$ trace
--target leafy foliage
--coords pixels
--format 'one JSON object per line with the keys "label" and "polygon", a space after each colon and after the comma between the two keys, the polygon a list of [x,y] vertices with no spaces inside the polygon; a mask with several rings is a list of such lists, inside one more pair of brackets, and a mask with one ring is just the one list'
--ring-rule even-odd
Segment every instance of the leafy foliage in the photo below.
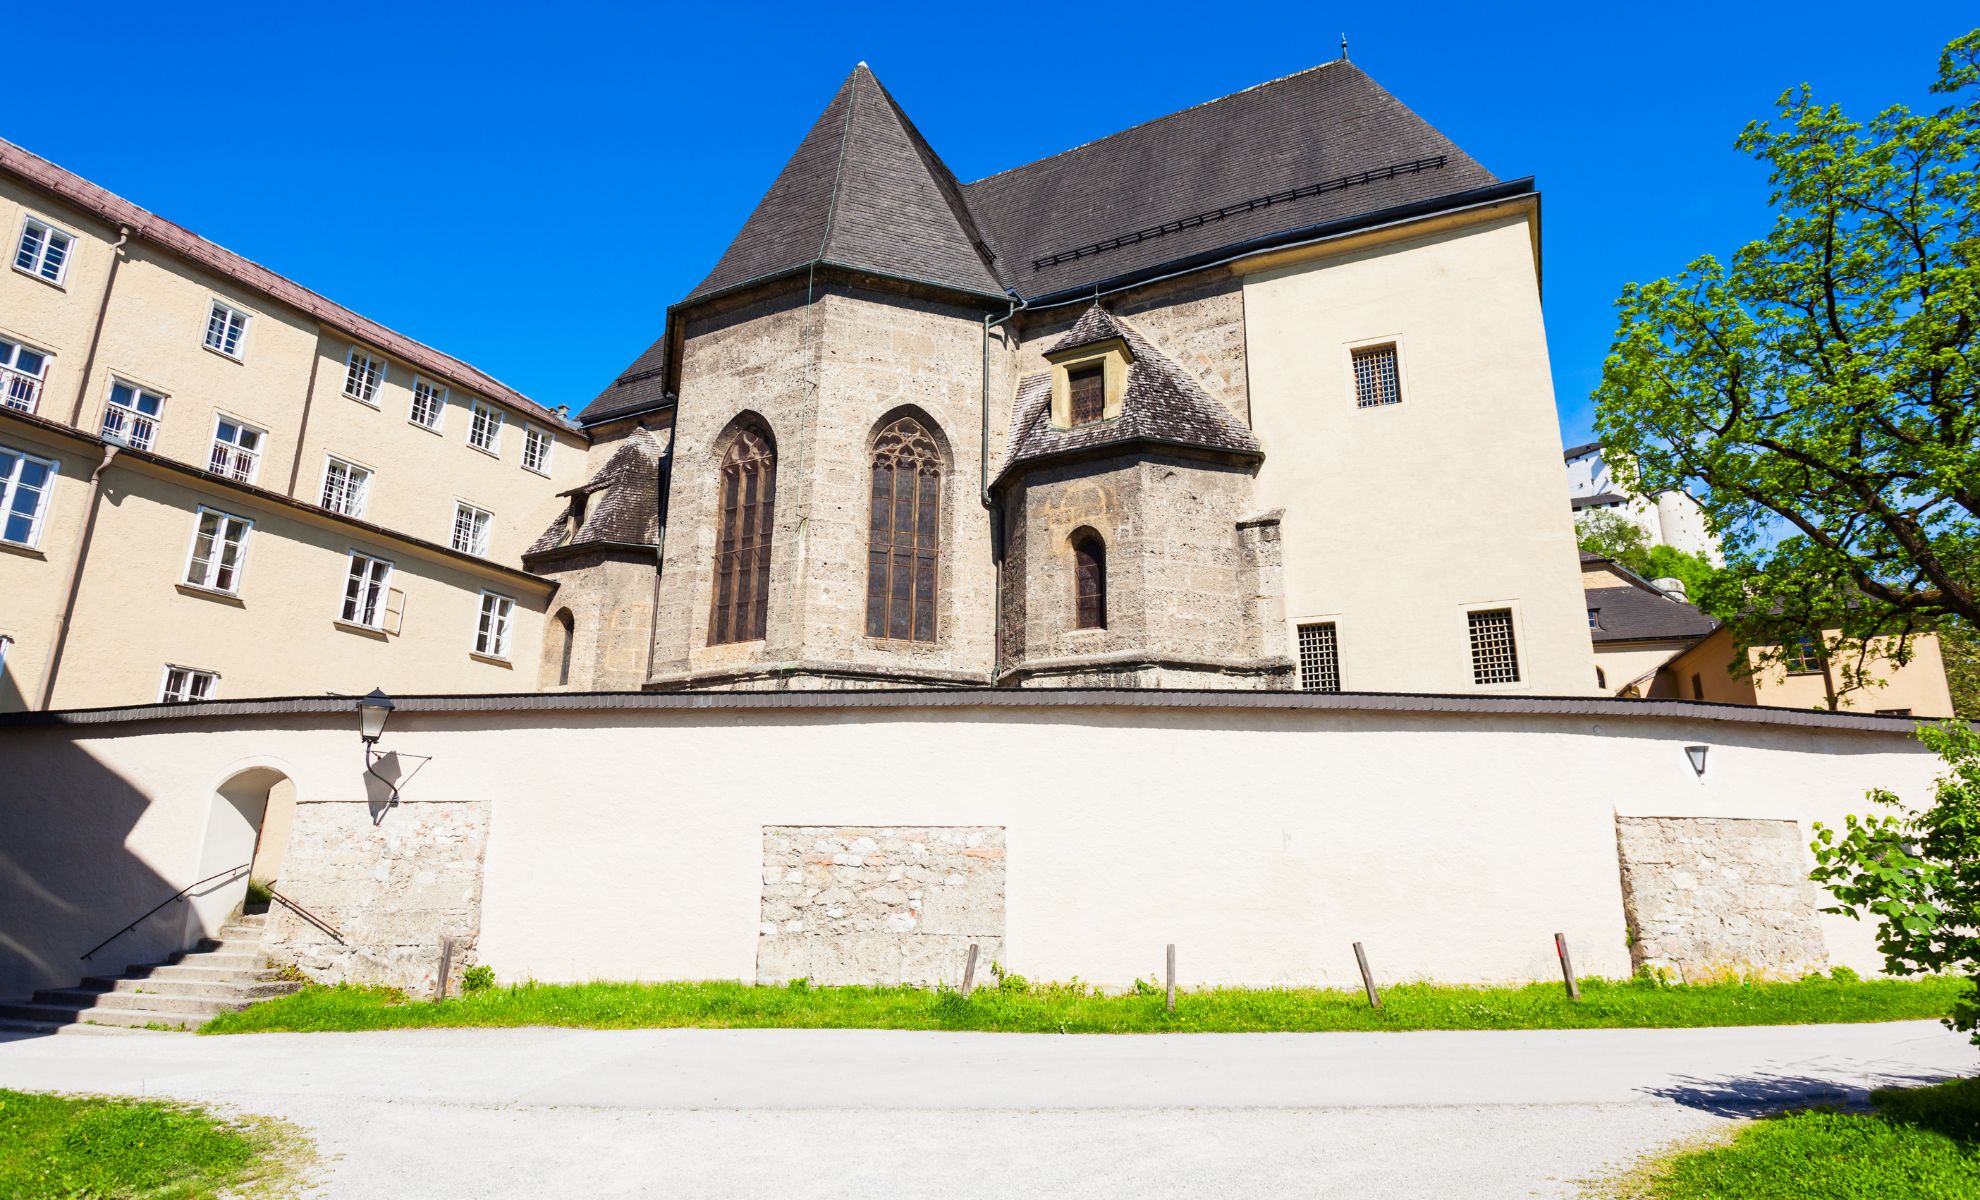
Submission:
{"label": "leafy foliage", "polygon": [[1975,627],[1962,622],[1950,621],[1941,625],[1938,632],[1947,677],[1955,714],[1967,720],[1980,720],[1980,633],[1976,633]]}
{"label": "leafy foliage", "polygon": [[1817,101],[1805,85],[1781,96],[1775,120],[1748,125],[1736,145],[1769,167],[1776,218],[1771,231],[1724,262],[1705,255],[1676,277],[1626,287],[1619,301],[1620,327],[1597,392],[1597,428],[1620,480],[1639,495],[1692,489],[1727,551],[1724,588],[1707,592],[1745,615],[1733,629],[1741,644],[1779,662],[1806,632],[1830,630],[1825,656],[1843,665],[1863,657],[1907,661],[1914,635],[1950,618],[1980,623],[1980,344],[1980,268],[1974,203],[1980,192],[1980,34],[1979,29],[1945,48],[1934,89],[1953,101],[1932,114],[1894,106],[1863,122]]}
{"label": "leafy foliage", "polygon": [[1707,606],[1719,599],[1716,583],[1721,572],[1706,556],[1662,544],[1651,545],[1641,527],[1610,510],[1587,510],[1577,517],[1577,534],[1581,550],[1608,558],[1645,579],[1678,578],[1685,586],[1687,600],[1724,620],[1728,616]]}
{"label": "leafy foliage", "polygon": [[1878,943],[1889,970],[1898,974],[1954,972],[1967,976],[1967,988],[1947,1021],[1952,1027],[1972,1033],[1980,1045],[1980,731],[1962,722],[1920,727],[1919,737],[1944,758],[1950,770],[1938,781],[1934,803],[1913,814],[1889,791],[1871,792],[1873,802],[1898,809],[1901,815],[1847,816],[1841,832],[1817,823],[1812,848],[1817,864],[1812,878],[1828,887],[1839,903],[1826,910],[1859,919],[1866,912],[1882,920]]}
{"label": "leafy foliage", "polygon": [[492,989],[496,982],[492,967],[486,964],[477,964],[467,968],[463,974],[461,987],[464,993],[477,993]]}

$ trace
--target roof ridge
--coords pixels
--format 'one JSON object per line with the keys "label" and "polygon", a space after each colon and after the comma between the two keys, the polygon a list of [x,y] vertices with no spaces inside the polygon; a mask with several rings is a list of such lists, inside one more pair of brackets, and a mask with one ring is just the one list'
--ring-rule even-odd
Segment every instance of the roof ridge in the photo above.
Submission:
{"label": "roof ridge", "polygon": [[862,72],[870,73],[863,60],[848,78],[842,90],[846,91],[847,97],[838,143],[833,182],[830,189],[824,229],[813,265],[829,258],[828,250],[835,227],[841,192],[844,182],[844,170],[852,137],[853,121],[857,103],[859,78]]}
{"label": "roof ridge", "polygon": [[1040,165],[1123,135],[1253,92],[1334,67],[1351,64],[1347,59],[1333,59],[1278,77],[1251,85],[1232,92],[1151,118],[1045,156],[973,180],[962,186],[969,188],[1031,167]]}

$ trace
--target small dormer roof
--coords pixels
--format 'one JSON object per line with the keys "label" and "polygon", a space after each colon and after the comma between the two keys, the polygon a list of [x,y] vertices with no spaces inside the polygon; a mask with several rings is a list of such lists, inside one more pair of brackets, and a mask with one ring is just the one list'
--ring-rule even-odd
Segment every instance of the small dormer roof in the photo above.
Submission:
{"label": "small dormer roof", "polygon": [[569,513],[560,514],[525,553],[524,560],[553,551],[568,551],[591,546],[658,546],[660,529],[659,496],[661,468],[670,448],[671,434],[642,428],[633,430],[603,467],[585,483],[560,494],[567,497],[583,497],[581,525],[574,531],[569,530]]}

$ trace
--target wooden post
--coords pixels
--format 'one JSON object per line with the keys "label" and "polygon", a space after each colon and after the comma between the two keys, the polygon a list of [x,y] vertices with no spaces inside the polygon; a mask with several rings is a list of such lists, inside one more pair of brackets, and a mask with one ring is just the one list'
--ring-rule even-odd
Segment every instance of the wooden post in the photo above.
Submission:
{"label": "wooden post", "polygon": [[1563,934],[1557,932],[1554,936],[1555,943],[1562,970],[1567,993],[1571,1001],[1578,1001],[1581,997],[1574,974],[1570,953]]}
{"label": "wooden post", "polygon": [[1175,944],[1167,944],[1166,956],[1167,988],[1166,1011],[1171,1012],[1175,1011],[1176,995],[1176,967]]}
{"label": "wooden post", "polygon": [[978,943],[971,943],[968,947],[966,963],[961,986],[961,997],[967,999],[971,993],[973,986],[973,978],[978,958],[979,948]]}
{"label": "wooden post", "polygon": [[440,954],[438,974],[434,998],[437,1002],[446,999],[450,980],[451,966],[455,951],[456,939],[451,936],[443,936],[440,940]]}
{"label": "wooden post", "polygon": [[1355,941],[1353,947],[1366,993],[1372,1008],[1380,1009],[1382,1005],[1367,962],[1362,943]]}

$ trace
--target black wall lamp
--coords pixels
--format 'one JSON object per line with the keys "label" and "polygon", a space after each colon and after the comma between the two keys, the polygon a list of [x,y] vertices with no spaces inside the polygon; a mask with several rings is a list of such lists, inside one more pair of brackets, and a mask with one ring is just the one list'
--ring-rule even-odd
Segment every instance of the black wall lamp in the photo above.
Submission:
{"label": "black wall lamp", "polygon": [[379,740],[391,713],[395,707],[391,699],[380,688],[374,688],[371,692],[357,701],[357,710],[359,718],[361,739],[367,747],[374,746]]}

